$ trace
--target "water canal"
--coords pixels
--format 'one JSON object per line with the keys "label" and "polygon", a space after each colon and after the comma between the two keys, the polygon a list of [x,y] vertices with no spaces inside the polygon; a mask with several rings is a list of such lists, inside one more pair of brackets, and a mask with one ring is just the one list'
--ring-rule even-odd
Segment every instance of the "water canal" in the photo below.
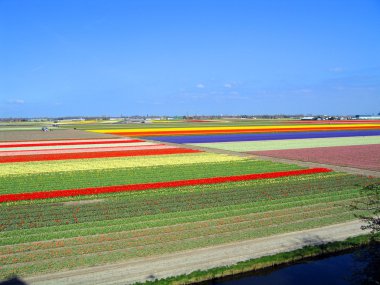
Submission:
{"label": "water canal", "polygon": [[274,284],[278,285],[303,284],[313,285],[328,284],[340,285],[357,284],[380,284],[380,244],[334,255],[305,260],[306,261],[281,266],[277,266],[273,268],[246,273],[234,276],[202,283],[203,284],[234,285],[269,285]]}

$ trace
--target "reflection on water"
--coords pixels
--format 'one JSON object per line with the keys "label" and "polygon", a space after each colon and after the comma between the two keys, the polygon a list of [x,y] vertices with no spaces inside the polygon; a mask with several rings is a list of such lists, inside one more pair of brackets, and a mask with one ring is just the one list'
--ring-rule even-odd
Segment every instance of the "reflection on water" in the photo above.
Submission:
{"label": "reflection on water", "polygon": [[356,262],[361,265],[353,269],[351,276],[351,284],[359,284],[363,285],[376,284],[380,284],[380,243],[374,244],[364,249],[353,252],[353,257]]}
{"label": "reflection on water", "polygon": [[245,285],[278,284],[282,285],[299,284],[317,285],[322,284],[347,285],[358,284],[365,285],[380,284],[380,244],[375,244],[355,251],[325,258],[310,260],[292,265],[277,267],[274,269],[261,270],[254,273],[248,273],[224,279],[208,281],[202,284]]}

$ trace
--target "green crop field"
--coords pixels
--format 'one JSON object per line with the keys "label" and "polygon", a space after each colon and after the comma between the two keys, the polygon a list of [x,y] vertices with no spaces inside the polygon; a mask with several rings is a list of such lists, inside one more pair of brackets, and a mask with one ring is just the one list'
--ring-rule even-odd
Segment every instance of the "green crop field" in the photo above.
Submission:
{"label": "green crop field", "polygon": [[52,201],[21,203],[12,203],[0,206],[1,222],[0,254],[2,266],[1,273],[3,278],[15,274],[23,276],[43,272],[50,272],[100,264],[139,257],[159,254],[276,234],[348,221],[354,218],[353,214],[348,208],[349,203],[359,198],[358,189],[372,179],[337,173],[301,176],[251,182],[240,182],[215,185],[170,188],[152,191],[88,197],[92,203],[80,203],[75,199],[56,199]]}

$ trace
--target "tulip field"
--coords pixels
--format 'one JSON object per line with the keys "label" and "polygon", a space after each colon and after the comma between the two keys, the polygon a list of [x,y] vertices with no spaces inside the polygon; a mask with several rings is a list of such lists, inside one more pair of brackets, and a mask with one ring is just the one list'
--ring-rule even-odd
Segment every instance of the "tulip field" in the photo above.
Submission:
{"label": "tulip field", "polygon": [[158,128],[90,130],[99,134],[107,134],[137,136],[146,139],[169,143],[182,144],[199,147],[237,152],[242,152],[257,155],[311,162],[323,163],[378,171],[380,163],[380,153],[378,149],[380,145],[380,121],[341,121],[327,122],[311,121],[307,122],[297,121],[291,121],[277,125],[231,126],[214,126],[182,127],[174,126],[170,128]]}
{"label": "tulip field", "polygon": [[[366,185],[380,180],[377,178],[332,171],[328,166],[307,168],[294,164],[287,164],[241,155],[247,152],[285,151],[296,160],[308,154],[289,153],[290,150],[349,147],[364,155],[363,141],[374,152],[379,153],[380,123],[303,124],[289,123],[279,126],[273,125],[213,126],[211,121],[194,120],[181,127],[181,123],[168,123],[168,127],[155,127],[125,128],[121,125],[99,128],[83,124],[91,132],[104,134],[104,137],[89,139],[59,139],[37,140],[0,141],[0,280],[15,276],[25,277],[107,264],[234,242],[346,222],[355,219],[354,213],[348,206],[353,202],[361,199],[359,190]],[[192,124],[211,124],[206,127],[188,127]],[[376,158],[371,169],[378,170]],[[192,144],[203,145],[205,149],[195,148]]]}

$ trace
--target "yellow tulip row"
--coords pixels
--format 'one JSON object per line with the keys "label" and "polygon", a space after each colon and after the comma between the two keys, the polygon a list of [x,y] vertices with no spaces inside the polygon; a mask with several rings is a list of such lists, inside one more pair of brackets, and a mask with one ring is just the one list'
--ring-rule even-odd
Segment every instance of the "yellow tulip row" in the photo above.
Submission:
{"label": "yellow tulip row", "polygon": [[145,167],[150,167],[164,165],[178,165],[204,163],[233,161],[244,160],[240,157],[222,154],[206,153],[192,153],[190,154],[158,155],[148,156],[121,157],[113,158],[85,159],[64,160],[50,161],[27,162],[21,163],[8,163],[0,164],[0,177],[11,175],[33,174],[42,173],[65,172],[74,171],[108,169],[124,168]]}

